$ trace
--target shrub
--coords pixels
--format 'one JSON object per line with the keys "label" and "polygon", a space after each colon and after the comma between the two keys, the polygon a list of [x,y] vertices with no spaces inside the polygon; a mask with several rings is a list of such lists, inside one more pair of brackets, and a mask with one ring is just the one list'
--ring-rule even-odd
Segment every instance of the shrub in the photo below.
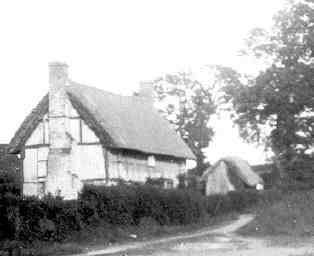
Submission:
{"label": "shrub", "polygon": [[81,200],[84,201],[94,202],[90,205],[96,210],[96,214],[102,219],[106,220],[109,224],[124,225],[129,225],[133,224],[133,214],[135,207],[135,193],[134,186],[121,185],[108,187],[104,186],[95,186],[89,185],[84,187],[81,196]]}
{"label": "shrub", "polygon": [[281,198],[282,194],[281,190],[272,189],[274,190],[264,191],[249,190],[241,191],[232,191],[225,195],[211,195],[206,198],[206,209],[207,213],[211,216],[215,216],[220,214],[232,212],[241,212],[249,209],[260,204],[271,204]]}
{"label": "shrub", "polygon": [[147,185],[143,186],[138,186],[136,189],[136,206],[133,217],[134,217],[134,224],[138,224],[141,219],[146,217],[150,217],[160,224],[160,225],[164,225],[169,223],[169,218],[166,213],[164,209],[166,206],[165,198],[167,193],[165,190],[161,190],[153,186]]}
{"label": "shrub", "polygon": [[182,225],[193,223],[200,219],[200,218],[204,216],[205,210],[203,203],[203,196],[200,194],[195,192],[184,190],[171,190],[166,193],[164,204],[165,204],[164,210],[169,218],[170,224],[184,224]]}
{"label": "shrub", "polygon": [[9,192],[15,194],[15,195],[19,195],[21,192],[21,186],[20,179],[19,175],[15,172],[12,171],[0,170],[0,195],[4,195],[4,194]]}
{"label": "shrub", "polygon": [[188,173],[190,174],[179,174],[177,177],[179,182],[178,187],[180,189],[187,189],[192,190],[205,194],[205,183],[200,180],[202,179],[198,176],[192,173]]}
{"label": "shrub", "polygon": [[48,196],[41,200],[41,205],[44,215],[41,219],[40,225],[40,233],[48,240],[57,241],[61,241],[65,239],[70,235],[72,231],[77,231],[81,230],[83,226],[80,213],[79,215],[79,205],[78,201],[74,200],[70,201],[65,201],[60,198],[55,198]]}
{"label": "shrub", "polygon": [[146,182],[144,183],[147,185],[156,186],[154,187],[163,188],[172,188],[173,186],[173,180],[171,179],[169,179],[161,177],[162,178],[147,178]]}
{"label": "shrub", "polygon": [[[310,191],[300,191],[281,194],[281,200],[274,204],[267,205],[267,207],[261,207],[255,220],[240,230],[240,233],[248,235],[278,235],[301,236],[307,235],[313,236],[314,234],[313,218],[314,204],[314,190]],[[274,195],[277,193],[267,194],[267,200],[275,200]],[[277,195],[279,196],[280,191]],[[264,193],[263,197],[266,196]]]}
{"label": "shrub", "polygon": [[35,197],[25,197],[8,192],[0,197],[0,239],[16,240],[29,242],[38,240],[51,241],[63,241],[69,239],[76,231],[91,230],[97,226],[105,227],[106,225],[117,228],[121,225],[143,225],[148,222],[160,225],[184,225],[198,222],[205,217],[234,212],[240,212],[258,204],[271,203],[281,198],[282,193],[278,190],[261,192],[251,191],[232,192],[226,195],[214,195],[206,197],[196,191],[185,189],[160,189],[155,186],[147,185],[119,185],[110,187],[87,185],[83,189],[78,200],[65,201],[61,198],[56,198],[49,196],[39,199]]}

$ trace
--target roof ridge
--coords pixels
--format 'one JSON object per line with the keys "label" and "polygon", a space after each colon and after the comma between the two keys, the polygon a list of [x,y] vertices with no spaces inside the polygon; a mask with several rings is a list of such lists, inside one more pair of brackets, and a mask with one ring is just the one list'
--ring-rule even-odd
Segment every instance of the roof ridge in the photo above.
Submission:
{"label": "roof ridge", "polygon": [[104,89],[93,86],[88,85],[76,82],[72,80],[69,80],[69,85],[74,87],[77,86],[84,87],[88,89],[91,89],[99,91],[100,93],[122,98],[129,99],[136,101],[140,103],[148,103],[147,99],[138,95],[123,95],[118,93],[105,90]]}
{"label": "roof ridge", "polygon": [[70,80],[69,81],[69,85],[72,86],[70,85],[74,86],[78,86],[85,87],[89,89],[94,89],[100,91],[102,93],[110,94],[114,96],[124,97],[133,98],[140,98],[140,97],[132,95],[123,95],[115,92],[104,90],[104,89],[93,86],[88,85],[80,83]]}

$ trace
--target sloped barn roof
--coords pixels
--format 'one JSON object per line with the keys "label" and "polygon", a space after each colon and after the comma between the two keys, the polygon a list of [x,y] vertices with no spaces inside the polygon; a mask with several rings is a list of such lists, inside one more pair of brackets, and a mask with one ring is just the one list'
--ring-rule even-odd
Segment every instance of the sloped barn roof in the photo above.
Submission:
{"label": "sloped barn roof", "polygon": [[[66,88],[69,97],[73,105],[87,124],[97,135],[106,147],[135,150],[140,152],[172,156],[180,158],[195,159],[194,154],[175,131],[170,126],[169,122],[162,117],[150,104],[147,100],[138,96],[123,96],[114,94],[95,88],[71,82]],[[24,121],[11,141],[10,146],[10,152],[15,153],[19,152],[27,139],[45,114],[48,112],[48,96],[46,95],[31,113]]]}
{"label": "sloped barn roof", "polygon": [[240,178],[246,185],[250,186],[254,186],[258,184],[263,184],[263,180],[262,179],[258,174],[253,171],[248,162],[238,157],[231,156],[229,157],[225,157],[221,159],[218,161],[203,174],[202,179],[202,180],[206,180],[210,174],[214,173],[221,162],[224,162],[228,168],[228,170],[233,172],[233,174]]}

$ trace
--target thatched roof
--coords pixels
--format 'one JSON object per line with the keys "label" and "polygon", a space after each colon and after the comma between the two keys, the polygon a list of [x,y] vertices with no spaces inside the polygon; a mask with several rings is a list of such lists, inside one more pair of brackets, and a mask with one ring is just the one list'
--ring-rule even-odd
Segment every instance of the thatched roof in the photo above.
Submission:
{"label": "thatched roof", "polygon": [[7,144],[0,144],[0,159],[7,154],[8,149],[9,145]]}
{"label": "thatched roof", "polygon": [[[66,88],[67,92],[72,103],[80,115],[91,129],[95,132],[105,146],[111,148],[116,148],[134,150],[146,153],[173,156],[179,158],[195,159],[195,156],[184,142],[170,126],[169,122],[162,117],[151,105],[147,100],[138,96],[123,96],[114,94],[95,88],[71,82]],[[24,121],[12,139],[10,144],[11,148],[10,152],[15,153],[19,152],[34,129],[48,110],[48,97],[46,95],[28,117]]]}
{"label": "thatched roof", "polygon": [[231,156],[229,157],[225,157],[221,159],[218,161],[203,174],[202,179],[206,181],[211,174],[216,171],[217,168],[220,164],[222,161],[228,168],[229,173],[230,172],[234,172],[231,174],[235,175],[242,180],[243,183],[249,186],[255,186],[258,184],[264,184],[263,180],[258,174],[253,171],[248,162],[238,157]]}

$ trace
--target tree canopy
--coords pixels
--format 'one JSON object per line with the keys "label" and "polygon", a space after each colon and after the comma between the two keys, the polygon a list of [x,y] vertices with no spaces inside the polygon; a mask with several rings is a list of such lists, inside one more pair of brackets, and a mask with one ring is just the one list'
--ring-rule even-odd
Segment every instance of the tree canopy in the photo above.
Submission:
{"label": "tree canopy", "polygon": [[197,167],[203,167],[205,157],[203,152],[203,148],[207,148],[214,134],[213,129],[208,124],[211,115],[215,113],[216,107],[212,97],[210,85],[205,85],[194,78],[191,73],[180,72],[173,74],[168,74],[155,80],[155,89],[159,104],[159,108],[165,116],[174,126],[177,131],[188,145],[191,149],[197,158]]}
{"label": "tree canopy", "polygon": [[314,1],[310,0],[291,2],[275,16],[273,29],[269,32],[262,29],[254,29],[246,41],[247,46],[243,53],[263,60],[268,66],[255,77],[249,77],[228,68],[221,68],[221,78],[226,84],[225,88],[226,98],[231,103],[236,114],[234,120],[239,126],[241,136],[247,140],[262,143],[273,151],[279,160],[283,160],[291,165],[295,163],[301,158],[312,156],[314,129]]}

